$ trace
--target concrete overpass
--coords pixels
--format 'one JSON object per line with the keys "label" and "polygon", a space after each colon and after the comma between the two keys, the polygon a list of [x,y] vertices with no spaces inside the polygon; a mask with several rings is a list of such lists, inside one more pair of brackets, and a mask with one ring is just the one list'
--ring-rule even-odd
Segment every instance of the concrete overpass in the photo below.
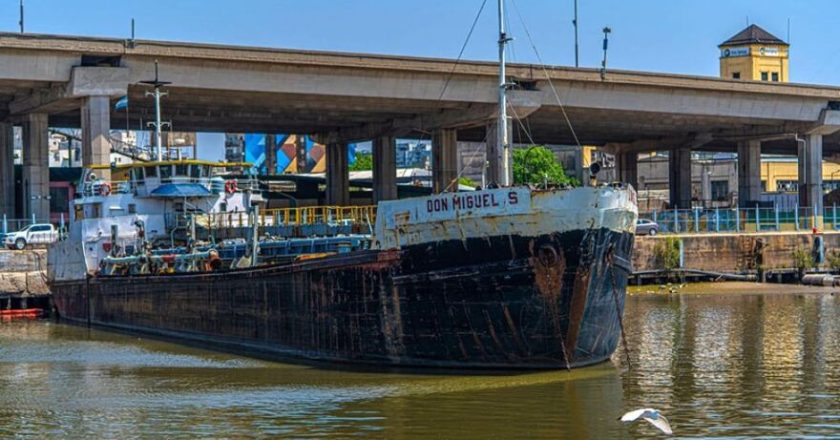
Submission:
{"label": "concrete overpass", "polygon": [[[179,131],[287,132],[315,134],[328,145],[328,201],[339,204],[348,201],[345,155],[341,154],[348,141],[373,140],[374,149],[374,196],[379,200],[396,196],[393,140],[398,136],[420,136],[433,138],[435,187],[442,190],[457,175],[456,140],[493,142],[497,71],[496,63],[408,57],[270,49],[153,41],[0,33],[0,175],[4,176],[1,212],[15,196],[9,181],[10,127],[15,123],[24,126],[24,189],[27,211],[41,217],[48,209],[46,174],[47,126],[83,127],[83,154],[85,164],[107,163],[110,149],[107,130],[126,128],[124,111],[114,112],[112,102],[127,93],[131,103],[130,129],[153,118],[153,106],[140,82],[154,78],[154,60],[160,61],[161,80],[172,81],[164,106],[164,116]],[[801,205],[821,204],[819,160],[825,155],[840,154],[840,88],[809,85],[747,82],[687,76],[610,70],[603,80],[597,70],[517,64],[510,65],[512,113],[525,121],[514,124],[514,142],[530,142],[522,127],[527,127],[533,142],[567,144],[601,145],[618,155],[623,179],[635,182],[637,152],[671,150],[672,202],[685,207],[690,203],[690,150],[738,150],[741,160],[739,190],[744,201],[756,200],[760,189],[759,152],[800,155]],[[490,150],[490,179],[498,180],[499,152]],[[574,132],[565,124],[564,109],[574,127]]]}

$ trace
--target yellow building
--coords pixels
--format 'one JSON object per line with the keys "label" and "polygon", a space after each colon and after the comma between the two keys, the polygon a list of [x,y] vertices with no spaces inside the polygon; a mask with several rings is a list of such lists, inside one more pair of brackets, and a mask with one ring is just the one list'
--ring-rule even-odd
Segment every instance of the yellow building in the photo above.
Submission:
{"label": "yellow building", "polygon": [[720,63],[720,78],[742,80],[781,82],[789,82],[789,45],[760,27],[756,25],[751,25],[718,46],[721,50]]}
{"label": "yellow building", "polygon": [[[762,157],[761,168],[761,180],[763,192],[796,192],[798,189],[798,161],[794,158],[789,158],[769,156]],[[822,165],[823,183],[824,190],[831,190],[840,188],[840,165],[836,163],[823,161]]]}

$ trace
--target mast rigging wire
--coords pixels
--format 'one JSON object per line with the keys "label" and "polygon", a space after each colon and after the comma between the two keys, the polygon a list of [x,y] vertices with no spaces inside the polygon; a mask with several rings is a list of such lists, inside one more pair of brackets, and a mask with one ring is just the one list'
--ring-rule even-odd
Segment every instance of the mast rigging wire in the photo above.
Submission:
{"label": "mast rigging wire", "polygon": [[486,5],[487,0],[483,0],[483,1],[474,19],[456,60],[446,80],[439,96],[438,101],[441,101],[453,77],[455,72],[474,31],[480,17]]}
{"label": "mast rigging wire", "polygon": [[531,46],[543,71],[556,100],[560,108],[566,123],[568,125],[577,147],[582,148],[581,143],[573,126],[569,118],[564,105],[553,83],[537,48],[521,14],[518,8],[516,0],[511,0],[515,11],[522,25]]}

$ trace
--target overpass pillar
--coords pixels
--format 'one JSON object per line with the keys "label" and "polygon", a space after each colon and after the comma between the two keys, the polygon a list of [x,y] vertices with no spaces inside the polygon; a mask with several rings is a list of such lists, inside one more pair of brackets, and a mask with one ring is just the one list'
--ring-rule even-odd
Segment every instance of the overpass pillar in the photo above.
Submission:
{"label": "overpass pillar", "polygon": [[754,141],[740,142],[737,147],[738,163],[738,202],[740,207],[754,207],[757,201],[759,201],[761,192],[761,175],[760,171],[761,161],[761,141]]}
{"label": "overpass pillar", "polygon": [[264,142],[265,147],[266,167],[266,175],[275,175],[277,163],[276,158],[276,136],[273,134],[266,134]]}
{"label": "overpass pillar", "polygon": [[619,153],[616,158],[618,163],[617,166],[619,173],[618,177],[621,182],[629,184],[638,190],[638,153],[634,152],[627,152],[623,153]]}
{"label": "overpass pillar", "polygon": [[433,132],[432,145],[432,161],[433,189],[434,193],[440,193],[446,191],[454,192],[458,190],[458,185],[456,181],[458,176],[457,153],[457,129],[440,129]]}
{"label": "overpass pillar", "polygon": [[396,151],[395,138],[392,136],[381,136],[373,140],[372,144],[373,162],[373,203],[384,200],[392,200],[397,198],[396,173]]}
{"label": "overpass pillar", "polygon": [[6,123],[0,123],[0,216],[5,215],[9,218],[15,218],[15,201],[16,195],[14,177],[14,125]]}
{"label": "overpass pillar", "polygon": [[818,228],[821,225],[823,204],[822,179],[822,162],[823,136],[820,134],[810,134],[806,136],[804,143],[799,142],[798,149],[798,169],[799,207],[806,208],[817,208],[817,216]]}
{"label": "overpass pillar", "polygon": [[[513,183],[512,149],[512,143],[509,135],[509,143],[511,147],[504,151],[504,149],[499,147],[498,123],[494,121],[486,125],[486,156],[488,164],[487,169],[486,185],[493,183],[500,185],[502,181],[503,169],[503,158],[505,154],[509,154],[509,159],[511,166],[508,171],[509,177],[509,181]],[[509,120],[508,133],[513,133],[511,123]]]}
{"label": "overpass pillar", "polygon": [[49,195],[49,148],[48,115],[44,113],[32,113],[27,115],[23,128],[23,165],[22,172],[24,208],[25,217],[29,218],[34,215],[37,221],[48,221],[50,216]]}
{"label": "overpass pillar", "polygon": [[[110,100],[108,96],[91,96],[84,99],[81,110],[82,116],[81,120],[82,130],[82,166],[99,165],[110,165],[111,161],[110,122]],[[97,177],[110,182],[111,176],[110,168],[96,170]]]}
{"label": "overpass pillar", "polygon": [[349,172],[347,143],[328,143],[326,146],[326,204],[333,206],[346,206],[350,205],[349,183]]}
{"label": "overpass pillar", "polygon": [[692,194],[691,187],[691,150],[686,148],[675,148],[670,150],[669,159],[669,179],[670,201],[671,206],[683,209],[687,209],[691,208],[691,198]]}

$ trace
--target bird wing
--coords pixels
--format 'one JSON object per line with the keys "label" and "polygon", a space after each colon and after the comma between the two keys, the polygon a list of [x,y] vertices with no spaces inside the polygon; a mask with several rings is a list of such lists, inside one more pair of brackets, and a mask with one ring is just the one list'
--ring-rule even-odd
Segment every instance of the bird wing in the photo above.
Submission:
{"label": "bird wing", "polygon": [[644,421],[645,420],[666,434],[673,434],[671,427],[667,419],[664,416],[660,415],[656,418],[644,417]]}
{"label": "bird wing", "polygon": [[651,410],[647,408],[643,408],[628,412],[623,415],[620,420],[623,422],[630,422],[634,421],[638,419],[647,412]]}

